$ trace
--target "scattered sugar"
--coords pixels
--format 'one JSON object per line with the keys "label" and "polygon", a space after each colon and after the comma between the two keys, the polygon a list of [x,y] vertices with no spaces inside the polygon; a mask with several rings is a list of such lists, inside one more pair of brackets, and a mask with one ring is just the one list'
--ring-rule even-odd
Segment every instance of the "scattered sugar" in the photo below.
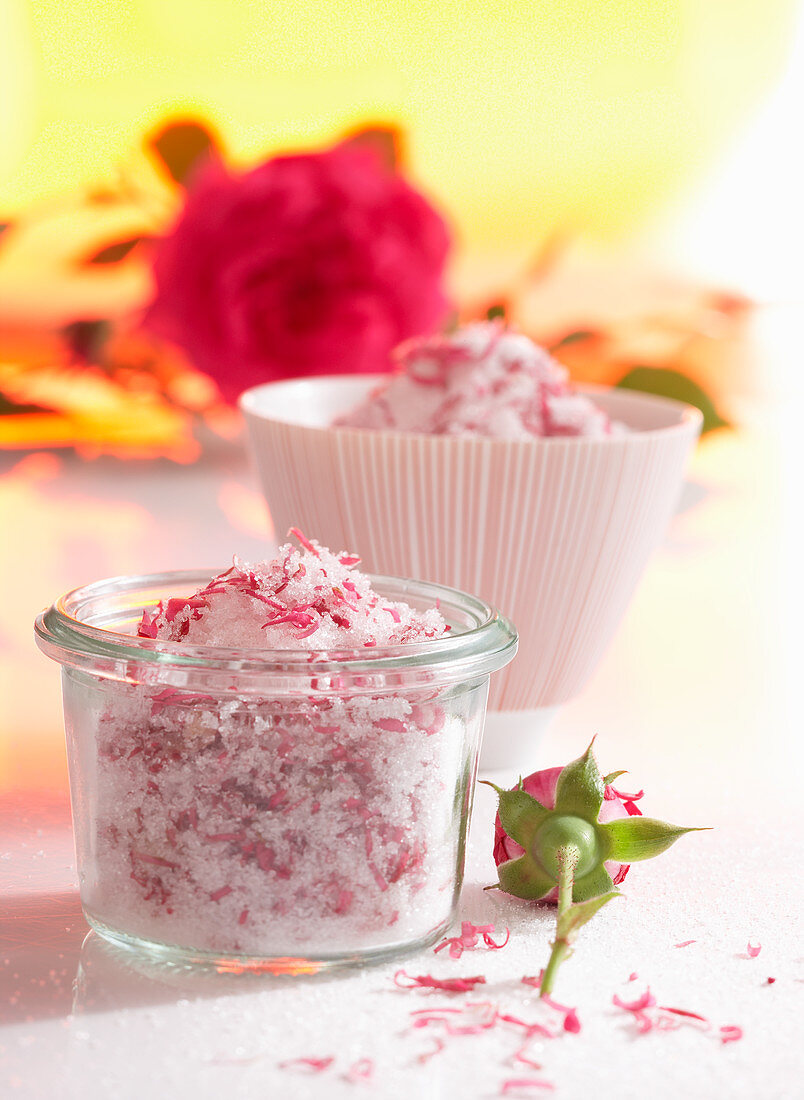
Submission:
{"label": "scattered sugar", "polygon": [[430,434],[491,436],[506,439],[564,436],[602,437],[623,430],[589,399],[570,388],[567,370],[527,337],[496,322],[470,324],[447,336],[422,338],[403,345],[398,354],[399,369],[357,408],[335,421],[336,426],[392,430]]}

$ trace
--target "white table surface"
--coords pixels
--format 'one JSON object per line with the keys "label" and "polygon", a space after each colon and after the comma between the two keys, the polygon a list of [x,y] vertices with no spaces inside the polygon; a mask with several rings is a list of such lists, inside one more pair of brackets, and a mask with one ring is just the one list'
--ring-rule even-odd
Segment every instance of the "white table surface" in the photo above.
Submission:
{"label": "white table surface", "polygon": [[[329,976],[291,979],[170,972],[134,962],[87,933],[77,897],[65,783],[57,668],[34,650],[30,629],[35,612],[66,588],[107,574],[224,563],[232,551],[255,558],[265,551],[251,473],[235,450],[188,468],[30,459],[21,468],[8,461],[0,485],[0,506],[17,536],[2,543],[6,614],[0,626],[3,702],[0,733],[0,1096],[44,1098],[225,1097],[495,1097],[506,1080],[536,1076],[567,1099],[611,1092],[620,1100],[801,1097],[804,1093],[801,1027],[804,990],[804,944],[801,940],[802,774],[798,631],[802,610],[798,477],[804,444],[792,415],[779,408],[736,432],[721,432],[703,442],[692,463],[683,507],[651,563],[615,641],[583,695],[563,710],[523,768],[561,764],[578,755],[595,732],[602,769],[629,768],[623,787],[645,788],[644,811],[681,824],[714,826],[713,831],[686,837],[660,859],[633,867],[622,893],[587,927],[560,975],[555,996],[578,1010],[582,1031],[532,1042],[529,1053],[544,1066],[538,1073],[511,1061],[520,1044],[512,1025],[452,1038],[430,1059],[440,1028],[411,1029],[412,1010],[476,1001],[528,1020],[554,1023],[558,1018],[520,978],[537,973],[546,960],[551,931],[550,912],[481,889],[494,878],[491,846],[494,800],[489,788],[478,789],[459,918],[511,928],[511,941],[502,951],[473,951],[456,960],[427,951],[392,964]],[[611,997],[636,998],[648,985],[661,1003],[705,1014],[714,1025],[640,1034]],[[411,974],[487,977],[474,997],[398,991],[391,978],[400,965]],[[303,1056],[335,1057],[320,1075],[279,1068],[280,1061]],[[349,1081],[349,1069],[366,1057],[374,1064],[370,1081]],[[743,1028],[742,1041],[722,1044],[717,1029],[724,1024]],[[746,957],[747,942],[763,945],[757,958]],[[550,1095],[533,1087],[508,1096]]]}

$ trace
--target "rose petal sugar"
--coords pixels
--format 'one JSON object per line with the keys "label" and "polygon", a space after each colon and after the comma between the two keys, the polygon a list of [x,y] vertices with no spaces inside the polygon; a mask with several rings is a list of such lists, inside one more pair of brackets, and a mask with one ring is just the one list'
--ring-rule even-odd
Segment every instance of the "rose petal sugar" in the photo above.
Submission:
{"label": "rose petal sugar", "polygon": [[470,435],[509,439],[563,436],[602,437],[625,429],[611,422],[605,412],[570,386],[566,369],[524,335],[495,322],[470,324],[449,335],[418,339],[404,344],[397,352],[398,369],[351,412],[335,421],[336,426],[448,435]]}
{"label": "rose petal sugar", "polygon": [[299,534],[300,548],[284,545],[274,561],[252,566],[237,562],[189,598],[171,598],[143,615],[137,632],[142,638],[194,646],[309,651],[309,690],[301,697],[240,699],[162,685],[116,684],[97,720],[96,877],[86,892],[87,909],[103,924],[158,943],[188,945],[201,952],[256,956],[277,952],[297,955],[364,949],[428,935],[449,915],[456,874],[457,835],[453,824],[456,776],[466,777],[464,723],[440,704],[437,691],[338,694],[330,672],[316,669],[339,651],[403,645],[447,637],[448,626],[437,608],[421,611],[378,595],[352,555],[334,554]]}

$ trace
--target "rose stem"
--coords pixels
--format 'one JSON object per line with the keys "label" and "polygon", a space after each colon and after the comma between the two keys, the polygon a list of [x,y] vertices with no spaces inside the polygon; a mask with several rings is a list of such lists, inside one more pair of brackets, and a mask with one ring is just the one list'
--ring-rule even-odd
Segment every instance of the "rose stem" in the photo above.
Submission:
{"label": "rose stem", "polygon": [[556,851],[556,859],[558,866],[558,891],[556,936],[548,963],[543,975],[540,987],[540,998],[551,994],[559,967],[570,952],[570,941],[567,935],[559,935],[560,918],[572,903],[575,870],[579,857],[579,850],[574,844],[559,846]]}

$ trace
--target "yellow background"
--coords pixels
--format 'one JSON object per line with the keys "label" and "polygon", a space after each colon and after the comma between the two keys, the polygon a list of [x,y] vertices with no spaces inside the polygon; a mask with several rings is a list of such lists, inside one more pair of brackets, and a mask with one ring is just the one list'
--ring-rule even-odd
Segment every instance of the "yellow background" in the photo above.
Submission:
{"label": "yellow background", "polygon": [[141,144],[142,135],[168,113],[199,112],[217,126],[235,159],[247,163],[281,147],[317,145],[364,121],[398,122],[408,131],[409,170],[447,212],[465,247],[512,249],[537,242],[556,229],[604,240],[629,234],[708,172],[774,84],[785,62],[795,6],[794,0],[629,0],[496,3],[442,0],[427,3],[269,0],[0,0],[0,215],[104,176]]}

